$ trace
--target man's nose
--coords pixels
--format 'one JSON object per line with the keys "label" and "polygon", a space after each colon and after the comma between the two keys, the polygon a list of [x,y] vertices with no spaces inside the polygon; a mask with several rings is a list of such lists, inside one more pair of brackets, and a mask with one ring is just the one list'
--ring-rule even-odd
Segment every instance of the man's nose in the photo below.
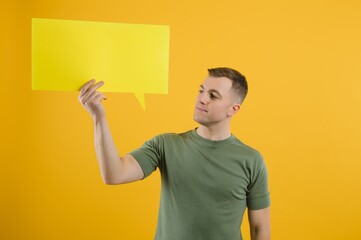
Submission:
{"label": "man's nose", "polygon": [[207,94],[201,94],[199,97],[199,102],[202,104],[207,104],[209,101],[209,96],[208,98]]}

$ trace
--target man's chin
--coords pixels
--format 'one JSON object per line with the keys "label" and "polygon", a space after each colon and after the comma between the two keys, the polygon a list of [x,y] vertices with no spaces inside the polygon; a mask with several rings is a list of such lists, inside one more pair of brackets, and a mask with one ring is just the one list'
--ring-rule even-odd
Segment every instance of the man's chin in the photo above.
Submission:
{"label": "man's chin", "polygon": [[205,124],[204,120],[203,120],[195,115],[194,114],[193,119],[194,121],[201,125],[205,125]]}
{"label": "man's chin", "polygon": [[193,115],[193,120],[198,123],[199,123],[199,118],[196,117],[198,116]]}

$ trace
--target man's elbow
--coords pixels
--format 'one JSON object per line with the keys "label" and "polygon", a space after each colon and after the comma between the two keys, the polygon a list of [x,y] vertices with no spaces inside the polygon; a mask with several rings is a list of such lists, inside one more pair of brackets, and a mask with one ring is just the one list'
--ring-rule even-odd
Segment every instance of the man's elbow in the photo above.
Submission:
{"label": "man's elbow", "polygon": [[251,230],[251,239],[254,240],[270,240],[271,238],[270,230],[268,229],[260,229],[256,228],[256,229]]}
{"label": "man's elbow", "polygon": [[103,182],[107,185],[115,185],[124,184],[125,182],[120,179],[108,177],[103,177]]}
{"label": "man's elbow", "polygon": [[121,184],[121,183],[113,181],[105,181],[103,182],[107,185],[116,185]]}
{"label": "man's elbow", "polygon": [[270,240],[271,238],[271,234],[270,227],[267,223],[266,225],[260,225],[252,226],[250,230],[251,232],[251,239],[254,240]]}

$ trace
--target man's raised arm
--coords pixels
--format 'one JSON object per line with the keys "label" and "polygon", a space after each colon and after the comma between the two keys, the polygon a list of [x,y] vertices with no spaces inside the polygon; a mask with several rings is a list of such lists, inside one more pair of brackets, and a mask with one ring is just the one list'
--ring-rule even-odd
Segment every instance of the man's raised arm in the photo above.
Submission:
{"label": "man's raised arm", "polygon": [[105,95],[102,93],[96,90],[105,84],[102,81],[97,83],[95,80],[91,80],[82,87],[80,93],[78,100],[90,114],[92,118],[94,126],[94,139],[96,155],[103,180],[107,184],[118,184],[130,182],[142,179],[144,174],[139,164],[130,154],[120,158],[114,142],[106,119],[104,106],[102,104],[102,100],[106,99]]}

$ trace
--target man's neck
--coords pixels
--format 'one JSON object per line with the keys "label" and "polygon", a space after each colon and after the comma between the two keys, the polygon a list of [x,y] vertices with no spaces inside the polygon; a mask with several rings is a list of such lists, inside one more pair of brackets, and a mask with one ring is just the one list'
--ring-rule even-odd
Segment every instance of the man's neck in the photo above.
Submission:
{"label": "man's neck", "polygon": [[229,126],[225,128],[208,127],[203,125],[200,125],[197,129],[197,134],[206,139],[217,141],[224,140],[230,137],[231,135]]}

